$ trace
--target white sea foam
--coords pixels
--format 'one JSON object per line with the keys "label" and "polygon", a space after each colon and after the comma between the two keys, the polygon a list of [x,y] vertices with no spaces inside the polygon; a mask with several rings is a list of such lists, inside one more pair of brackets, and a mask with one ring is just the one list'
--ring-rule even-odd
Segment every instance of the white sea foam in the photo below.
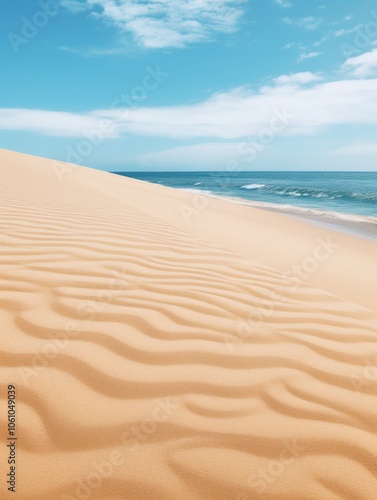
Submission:
{"label": "white sea foam", "polygon": [[291,191],[287,193],[292,196],[299,197],[303,195],[297,191]]}
{"label": "white sea foam", "polygon": [[251,190],[253,189],[257,189],[261,188],[265,186],[265,184],[259,184],[253,183],[255,184],[250,184],[242,186],[240,187],[243,189]]}
{"label": "white sea foam", "polygon": [[187,188],[177,188],[184,191],[189,192],[196,194],[208,195],[208,196],[212,194],[212,191],[208,190],[199,189]]}

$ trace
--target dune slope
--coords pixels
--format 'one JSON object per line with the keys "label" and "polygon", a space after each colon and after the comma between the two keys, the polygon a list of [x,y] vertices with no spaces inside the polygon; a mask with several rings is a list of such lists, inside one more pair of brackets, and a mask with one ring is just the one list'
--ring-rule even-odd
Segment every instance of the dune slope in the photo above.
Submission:
{"label": "dune slope", "polygon": [[[295,249],[301,236],[292,230],[299,224],[316,239],[318,230],[277,214],[262,215],[268,232],[276,220],[277,242],[262,249],[262,232],[254,253],[229,235],[247,231],[248,223],[257,225],[261,211],[216,201],[215,205],[200,209],[193,224],[187,224],[181,207],[190,203],[191,195],[88,169],[68,166],[62,172],[53,161],[1,150],[0,220],[1,248],[0,261],[1,381],[1,463],[6,465],[6,397],[8,383],[17,387],[17,497],[21,500],[49,499],[154,500],[344,499],[373,500],[377,499],[377,314],[367,292],[352,299],[352,270],[372,260],[375,244],[353,239],[339,258],[325,259],[325,251],[318,252],[317,272],[300,281],[284,274],[279,233],[283,221],[290,228],[285,237]],[[321,275],[323,265],[329,271],[344,268],[338,287]],[[373,285],[361,276],[354,287],[368,292]],[[232,227],[226,226],[220,214],[232,214]],[[3,474],[2,491],[7,493]],[[171,200],[177,203],[173,214]]]}

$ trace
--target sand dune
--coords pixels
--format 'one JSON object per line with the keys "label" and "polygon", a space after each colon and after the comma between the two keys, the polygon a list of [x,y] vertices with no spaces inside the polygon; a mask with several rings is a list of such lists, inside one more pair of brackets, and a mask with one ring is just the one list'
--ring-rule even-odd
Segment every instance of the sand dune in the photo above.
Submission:
{"label": "sand dune", "polygon": [[[335,499],[375,500],[377,496],[377,327],[375,243],[313,226],[283,215],[213,200],[208,205],[189,194],[84,168],[67,166],[63,176],[53,161],[2,150],[0,154],[1,288],[0,292],[2,409],[0,415],[2,443],[0,461],[6,466],[7,385],[17,386],[17,494],[18,499],[168,500]],[[295,263],[306,268],[303,280],[291,271]],[[1,489],[8,496],[3,475]],[[194,214],[187,220],[187,206]],[[335,246],[325,247],[329,237]]]}

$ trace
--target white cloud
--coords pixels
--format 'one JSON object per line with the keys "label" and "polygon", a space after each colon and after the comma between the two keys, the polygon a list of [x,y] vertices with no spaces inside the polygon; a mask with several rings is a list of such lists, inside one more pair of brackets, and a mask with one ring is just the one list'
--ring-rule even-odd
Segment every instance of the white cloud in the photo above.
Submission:
{"label": "white cloud", "polygon": [[176,138],[203,138],[237,140],[255,136],[271,124],[272,119],[276,124],[285,125],[279,134],[288,135],[316,134],[328,127],[339,125],[377,125],[377,78],[364,78],[348,79],[326,82],[320,81],[320,76],[309,72],[303,72],[291,75],[283,75],[273,80],[270,85],[255,89],[246,86],[234,89],[228,92],[214,94],[208,99],[196,104],[159,107],[147,107],[137,106],[130,108],[114,108],[90,111],[84,114],[22,109],[0,109],[0,129],[33,131],[46,135],[72,136],[83,137],[85,132],[98,128],[102,119],[110,119],[114,126],[113,135],[122,136],[130,134]]}
{"label": "white cloud", "polygon": [[310,17],[299,18],[295,19],[288,17],[284,18],[283,21],[284,23],[296,26],[302,28],[306,30],[315,30],[323,21],[323,19],[318,17],[308,16]]}
{"label": "white cloud", "polygon": [[288,0],[275,0],[275,4],[276,3],[281,6],[281,7],[286,8],[292,7],[293,3]]}
{"label": "white cloud", "polygon": [[377,80],[347,80],[318,84],[303,88],[298,85],[291,85],[291,81],[263,88],[258,92],[243,88],[222,94],[218,94],[201,104],[166,108],[135,110],[136,116],[131,118],[132,123],[126,125],[127,130],[136,133],[159,134],[175,137],[212,137],[232,139],[255,134],[268,125],[276,110],[286,110],[296,118],[289,118],[290,123],[285,132],[287,134],[304,134],[317,132],[324,127],[340,124],[377,124]]}
{"label": "white cloud", "polygon": [[351,71],[354,76],[363,77],[367,76],[373,73],[377,68],[377,48],[371,51],[360,55],[355,57],[349,58],[343,65],[343,69]]}
{"label": "white cloud", "polygon": [[302,53],[297,60],[297,62],[301,62],[308,59],[312,58],[317,57],[322,54],[320,52],[316,52],[315,51],[307,53]]}
{"label": "white cloud", "polygon": [[[237,30],[240,17],[244,14],[241,5],[245,0],[146,0],[142,2],[135,0],[86,0],[85,7],[92,12],[92,16],[111,22],[121,30],[132,35],[137,44],[145,48],[156,49],[170,47],[181,48],[193,43],[210,41],[215,33],[232,33]],[[77,3],[83,6],[83,3],[71,0],[64,0],[68,3],[67,7],[74,12],[78,11]],[[72,2],[72,8],[68,7]]]}
{"label": "white cloud", "polygon": [[306,84],[321,80],[323,78],[317,74],[310,72],[299,72],[301,73],[296,73],[288,75],[282,75],[278,77],[273,80],[276,84],[280,85],[295,84]]}
{"label": "white cloud", "polygon": [[375,155],[377,158],[377,143],[366,143],[362,144],[358,144],[352,145],[337,149],[332,153],[339,155],[354,155],[358,156],[369,155]]}
{"label": "white cloud", "polygon": [[83,134],[85,130],[91,130],[99,126],[100,118],[89,114],[78,114],[66,112],[11,108],[0,108],[0,130],[22,130],[36,132],[46,135],[74,137]]}

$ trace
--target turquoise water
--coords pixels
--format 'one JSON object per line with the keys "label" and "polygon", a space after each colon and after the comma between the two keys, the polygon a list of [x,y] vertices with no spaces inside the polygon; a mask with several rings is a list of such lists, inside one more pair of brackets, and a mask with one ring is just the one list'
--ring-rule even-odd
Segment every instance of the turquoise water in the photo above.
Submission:
{"label": "turquoise water", "polygon": [[131,172],[122,173],[118,174],[175,188],[202,192],[213,195],[240,198],[252,202],[269,204],[278,207],[282,205],[329,212],[339,212],[345,214],[355,214],[368,217],[377,217],[377,173],[371,172],[239,172],[232,173],[220,172],[155,172],[151,173]]}

